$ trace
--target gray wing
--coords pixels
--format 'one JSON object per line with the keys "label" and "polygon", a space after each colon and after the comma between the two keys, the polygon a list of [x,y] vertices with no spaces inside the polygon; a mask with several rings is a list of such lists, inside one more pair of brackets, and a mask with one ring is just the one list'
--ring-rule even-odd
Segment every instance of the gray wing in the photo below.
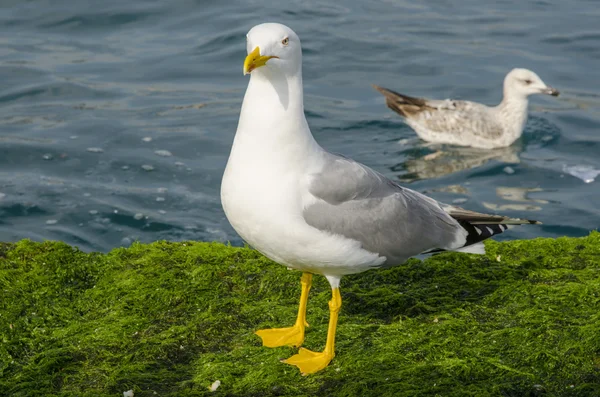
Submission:
{"label": "gray wing", "polygon": [[476,136],[481,136],[492,139],[504,135],[502,126],[495,117],[491,108],[482,104],[468,101],[450,100],[432,100],[412,97],[378,86],[373,86],[385,96],[387,106],[410,121],[436,133],[454,135],[466,132]]}
{"label": "gray wing", "polygon": [[328,154],[326,165],[321,172],[313,175],[309,190],[319,200],[305,209],[303,214],[307,223],[316,228],[360,241],[364,249],[387,257],[386,265],[400,264],[410,257],[432,249],[455,249],[464,245],[466,241],[467,231],[441,207],[440,203],[417,192],[401,187],[382,175],[352,160]]}
{"label": "gray wing", "polygon": [[475,136],[480,136],[492,139],[498,138],[503,135],[503,130],[502,126],[493,115],[490,108],[484,105],[467,101],[455,101],[448,100],[444,101],[426,101],[428,106],[421,109],[421,111],[411,116],[412,121],[420,124],[425,128],[431,131],[456,135],[467,132]]}

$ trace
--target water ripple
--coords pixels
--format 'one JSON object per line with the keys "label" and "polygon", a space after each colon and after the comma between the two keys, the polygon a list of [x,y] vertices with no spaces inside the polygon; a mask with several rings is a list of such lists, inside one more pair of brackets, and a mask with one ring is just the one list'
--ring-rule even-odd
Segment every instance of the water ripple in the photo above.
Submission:
{"label": "water ripple", "polygon": [[[564,170],[600,169],[600,68],[600,32],[597,27],[600,10],[592,0],[573,4],[556,0],[499,3],[488,0],[417,2],[407,0],[370,2],[290,2],[191,0],[108,0],[94,3],[65,0],[6,1],[0,8],[0,241],[58,239],[92,250],[103,250],[137,241],[196,239],[241,242],[222,213],[219,197],[220,182],[238,120],[240,106],[248,80],[240,71],[246,51],[245,34],[256,22],[280,20],[298,31],[303,43],[305,108],[313,133],[324,147],[364,162],[383,173],[433,197],[481,211],[507,211],[508,215],[520,216],[532,209],[545,224],[538,228],[516,228],[502,238],[529,238],[537,236],[582,235],[600,224],[599,181],[585,183]],[[529,67],[562,92],[560,98],[532,97],[531,114],[522,139],[509,149],[483,153],[423,143],[369,85],[376,83],[415,96],[468,99],[495,105],[500,100],[504,75],[513,67]],[[524,191],[531,201],[514,201]]]}

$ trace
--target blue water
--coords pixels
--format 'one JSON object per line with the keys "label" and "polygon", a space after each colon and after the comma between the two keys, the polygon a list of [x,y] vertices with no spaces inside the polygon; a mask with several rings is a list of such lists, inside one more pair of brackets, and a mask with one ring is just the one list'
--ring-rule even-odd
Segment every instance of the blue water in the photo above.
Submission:
{"label": "blue water", "polygon": [[[532,238],[538,236],[582,236],[600,225],[600,179],[587,183],[569,173],[566,167],[584,166],[600,170],[600,9],[597,0],[562,1],[556,0],[520,1],[477,0],[416,2],[412,1],[290,1],[280,2],[252,1],[132,0],[126,1],[5,0],[0,3],[0,241],[57,239],[91,250],[105,250],[139,241],[195,239],[241,242],[223,215],[219,199],[220,180],[236,128],[241,101],[248,79],[242,75],[246,32],[257,23],[278,20],[298,32],[304,47],[305,108],[314,135],[325,148],[351,156],[410,187],[447,202],[455,202],[469,209],[539,219],[545,225],[514,228],[502,238]],[[369,86],[375,83],[415,96],[468,99],[493,104],[500,100],[503,76],[514,66],[534,69],[546,83],[562,91],[559,98],[533,96],[525,136],[510,149],[482,152],[425,145],[397,116],[385,107],[383,98]]]}

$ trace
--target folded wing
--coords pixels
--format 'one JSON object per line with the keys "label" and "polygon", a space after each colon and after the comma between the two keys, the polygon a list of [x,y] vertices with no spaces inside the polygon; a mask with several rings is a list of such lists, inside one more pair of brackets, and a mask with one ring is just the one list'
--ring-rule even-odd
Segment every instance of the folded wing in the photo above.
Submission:
{"label": "folded wing", "polygon": [[468,101],[450,100],[432,100],[407,96],[379,86],[373,87],[385,96],[388,107],[405,118],[409,124],[418,126],[436,134],[457,135],[467,133],[473,136],[480,136],[490,140],[502,136],[503,132],[502,126],[493,115],[492,109],[482,104]]}
{"label": "folded wing", "polygon": [[373,170],[350,159],[329,154],[324,168],[318,173],[312,174],[309,189],[314,198],[305,208],[303,213],[305,221],[315,228],[344,236],[361,242],[363,248],[386,257],[386,265],[400,264],[410,257],[422,253],[443,250],[457,250],[477,243],[496,234],[502,233],[508,224],[537,223],[533,221],[514,219],[502,216],[482,214],[443,204],[412,190],[404,188]]}

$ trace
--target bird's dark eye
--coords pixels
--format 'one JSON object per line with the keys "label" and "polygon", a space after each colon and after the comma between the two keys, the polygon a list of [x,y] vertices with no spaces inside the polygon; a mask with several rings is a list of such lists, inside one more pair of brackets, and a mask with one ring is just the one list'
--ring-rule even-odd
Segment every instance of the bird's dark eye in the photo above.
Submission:
{"label": "bird's dark eye", "polygon": [[286,46],[289,44],[289,38],[287,37],[283,39],[281,43]]}
{"label": "bird's dark eye", "polygon": [[532,82],[532,80],[526,79],[525,78],[524,82],[526,85],[530,85]]}

